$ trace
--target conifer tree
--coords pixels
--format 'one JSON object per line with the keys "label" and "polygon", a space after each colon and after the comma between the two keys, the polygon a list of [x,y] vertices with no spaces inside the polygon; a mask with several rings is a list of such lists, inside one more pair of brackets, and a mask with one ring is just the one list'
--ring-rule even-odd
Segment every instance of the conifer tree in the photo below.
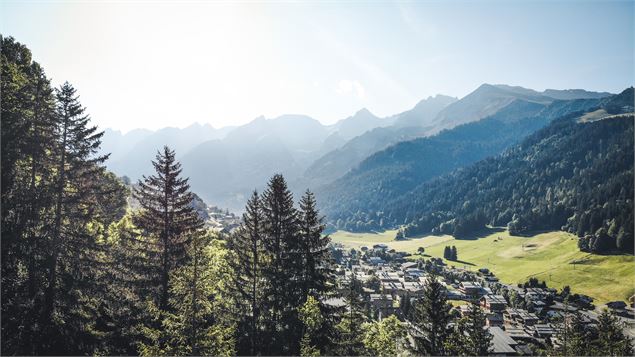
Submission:
{"label": "conifer tree", "polygon": [[450,254],[451,258],[450,259],[454,261],[457,261],[458,259],[457,250],[455,246],[452,246],[450,252],[452,253]]}
{"label": "conifer tree", "polygon": [[298,354],[301,330],[301,322],[299,321],[297,309],[301,304],[302,298],[302,291],[300,241],[298,234],[298,225],[297,212],[293,205],[293,197],[282,175],[277,174],[272,177],[262,197],[264,247],[270,258],[270,262],[265,269],[269,284],[266,294],[268,298],[268,307],[267,330],[271,334],[269,354]]}
{"label": "conifer tree", "polygon": [[150,312],[158,323],[158,329],[148,325],[145,330],[151,343],[142,343],[140,349],[141,355],[201,355],[230,356],[235,354],[234,326],[226,316],[226,309],[232,299],[226,286],[229,279],[229,266],[227,262],[228,251],[221,240],[215,239],[208,233],[199,230],[193,232],[188,249],[189,260],[171,273],[172,282],[170,286],[169,310],[160,310],[150,301]]}
{"label": "conifer tree", "polygon": [[633,351],[633,342],[631,338],[624,334],[624,323],[619,320],[613,313],[605,309],[598,317],[598,349],[597,351],[598,355],[613,356],[621,356],[632,355]]}
{"label": "conifer tree", "polygon": [[448,324],[451,318],[449,313],[451,306],[447,301],[447,297],[445,289],[442,284],[438,282],[434,276],[430,275],[426,280],[422,298],[414,305],[414,318],[413,323],[422,333],[422,337],[415,337],[415,346],[418,353],[426,353],[432,355],[444,355],[444,345],[449,333],[448,328]]}
{"label": "conifer tree", "polygon": [[[55,127],[54,106],[55,98],[49,81],[39,64],[31,60],[31,53],[27,48],[10,37],[6,38],[1,37],[1,72],[0,77],[2,98],[0,151],[2,164],[1,175],[1,189],[2,193],[1,212],[2,294],[2,354],[33,354],[33,348],[41,339],[37,337],[41,326],[38,322],[41,304],[42,287],[46,286],[45,259],[47,250],[45,238],[50,226],[49,212],[53,202],[51,198],[54,171],[50,169],[54,155],[50,149],[55,145],[53,131]],[[20,331],[14,334],[5,335],[8,331]]]}
{"label": "conifer tree", "polygon": [[135,217],[134,223],[150,238],[145,243],[145,275],[150,289],[151,296],[159,309],[164,310],[168,309],[170,286],[170,274],[177,268],[186,263],[188,258],[187,249],[191,236],[203,227],[203,223],[191,205],[193,196],[189,189],[188,178],[180,178],[181,166],[176,160],[174,151],[165,146],[152,163],[157,174],[139,180],[138,187],[134,191],[135,198],[139,201],[142,209]]}
{"label": "conifer tree", "polygon": [[[46,245],[46,286],[40,320],[42,326],[47,326],[48,341],[56,345],[42,346],[47,352],[62,351],[66,353],[77,353],[90,348],[88,340],[92,339],[90,329],[86,326],[93,324],[95,311],[94,301],[89,301],[95,287],[93,283],[97,270],[90,260],[99,249],[97,238],[99,231],[103,229],[103,222],[99,222],[94,205],[95,197],[103,193],[99,184],[99,177],[104,175],[105,169],[101,166],[107,157],[97,155],[103,132],[98,132],[96,127],[89,124],[90,119],[81,105],[74,89],[67,81],[56,93],[57,102],[55,136],[57,145],[53,147],[55,158],[52,220],[50,237]],[[63,342],[54,336],[70,333],[79,340],[75,343]],[[56,322],[68,320],[73,322],[60,329]]]}
{"label": "conifer tree", "polygon": [[445,343],[446,354],[454,355],[483,356],[488,354],[492,336],[486,328],[486,316],[478,305],[473,303],[469,307],[467,314],[458,321],[454,330]]}
{"label": "conifer tree", "polygon": [[347,356],[355,356],[366,355],[367,353],[364,343],[364,331],[363,327],[367,320],[364,311],[363,303],[359,293],[359,288],[361,285],[356,279],[353,274],[348,285],[347,293],[344,298],[346,303],[346,310],[342,315],[340,322],[336,325],[335,348],[336,355]]}
{"label": "conifer tree", "polygon": [[[259,195],[255,190],[246,205],[241,226],[230,235],[228,246],[234,257],[229,261],[233,272],[232,276],[233,282],[232,286],[238,297],[240,315],[238,323],[238,339],[239,353],[254,355],[264,353],[261,349],[263,341],[261,337],[262,323],[261,313],[264,309],[265,299],[264,293],[268,282],[264,273],[269,260],[267,253],[264,249],[263,224],[263,214]],[[239,347],[248,347],[245,351]]]}
{"label": "conifer tree", "polygon": [[299,226],[300,251],[302,258],[300,264],[302,284],[302,293],[304,297],[311,295],[318,297],[322,297],[330,288],[329,283],[333,276],[333,271],[329,247],[330,237],[321,235],[324,229],[323,218],[319,216],[314,195],[311,191],[307,190],[303,196],[299,204],[300,208],[298,214]]}
{"label": "conifer tree", "polygon": [[384,319],[367,324],[364,339],[364,343],[370,354],[376,356],[393,356],[397,355],[402,351],[406,337],[406,330],[404,325],[394,314]]}
{"label": "conifer tree", "polygon": [[304,326],[304,333],[301,342],[300,351],[301,356],[320,356],[320,348],[317,344],[313,342],[315,340],[315,336],[321,328],[324,321],[320,309],[320,305],[317,299],[310,295],[309,295],[305,303],[300,307],[299,311],[300,319]]}

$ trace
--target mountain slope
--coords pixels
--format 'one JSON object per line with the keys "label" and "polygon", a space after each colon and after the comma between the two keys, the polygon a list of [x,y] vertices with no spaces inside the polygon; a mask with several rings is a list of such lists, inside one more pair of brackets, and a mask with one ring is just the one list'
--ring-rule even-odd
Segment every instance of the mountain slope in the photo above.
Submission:
{"label": "mountain slope", "polygon": [[364,133],[377,127],[389,125],[390,121],[377,117],[367,109],[363,108],[350,117],[341,120],[329,127],[329,131],[336,132],[343,140],[348,140]]}
{"label": "mountain slope", "polygon": [[123,135],[119,131],[106,130],[101,150],[105,153],[112,153],[106,164],[109,169],[119,175],[125,175],[134,180],[139,179],[143,174],[147,174],[153,171],[151,161],[156,154],[165,144],[175,150],[179,157],[200,143],[210,140],[224,137],[227,132],[231,131],[232,127],[217,129],[208,124],[193,124],[183,129],[171,127],[164,128],[153,132],[146,130],[134,130]]}
{"label": "mountain slope", "polygon": [[[564,229],[584,237],[580,242],[581,249],[597,252],[609,252],[615,250],[633,253],[633,114],[614,115],[592,122],[579,122],[580,114],[572,114],[557,120],[530,136],[519,145],[499,156],[481,161],[465,169],[457,170],[446,176],[427,182],[396,198],[386,197],[382,211],[366,211],[348,220],[346,224],[362,220],[362,226],[369,226],[371,220],[382,220],[385,227],[406,225],[406,235],[429,233],[450,233],[460,237],[482,228],[485,224],[508,225],[511,232],[518,233],[544,229]],[[600,107],[628,107],[633,101],[633,89],[629,88],[621,95],[601,102]]]}
{"label": "mountain slope", "polygon": [[[387,197],[395,197],[411,190],[421,183],[460,167],[468,165],[489,156],[496,155],[553,120],[554,113],[560,114],[563,110],[556,110],[551,107],[565,107],[571,111],[581,111],[598,106],[600,100],[578,100],[572,103],[555,102],[548,106],[516,100],[498,113],[480,121],[464,124],[431,137],[421,138],[396,144],[367,158],[355,169],[336,181],[317,190],[323,212],[334,221],[342,218],[345,222],[351,219],[351,214],[360,211],[381,211]],[[374,221],[374,228],[380,228],[380,222]]]}
{"label": "mountain slope", "polygon": [[309,166],[300,181],[295,183],[302,190],[308,187],[315,188],[337,179],[356,166],[364,159],[373,153],[383,149],[398,142],[425,135],[428,129],[425,128],[444,107],[456,101],[456,98],[442,95],[437,95],[420,101],[417,105],[410,110],[394,115],[385,119],[381,119],[383,124],[389,126],[377,127],[351,139],[343,145],[333,147]]}
{"label": "mountain slope", "polygon": [[459,99],[452,97],[439,94],[433,97],[429,97],[420,101],[410,110],[390,117],[387,119],[393,121],[392,126],[397,128],[408,127],[422,127],[429,126],[432,120],[437,116],[440,111]]}
{"label": "mountain slope", "polygon": [[282,173],[290,180],[297,178],[319,153],[329,134],[326,128],[316,120],[303,115],[285,115],[272,119],[260,117],[245,125],[235,129],[222,140],[212,140],[201,144],[191,150],[182,157],[183,173],[190,178],[192,189],[208,202],[235,210],[241,210],[250,192],[266,182],[274,173]]}
{"label": "mountain slope", "polygon": [[521,100],[525,102],[546,105],[551,103],[556,100],[593,99],[598,99],[610,96],[612,94],[603,92],[592,92],[579,89],[575,90],[556,90],[550,89],[543,92],[539,92],[529,89],[517,86],[483,84],[470,94],[455,103],[451,104],[439,113],[434,121],[434,131],[438,132],[443,129],[450,128],[460,124],[478,120],[494,114],[500,110],[506,107],[515,100]]}

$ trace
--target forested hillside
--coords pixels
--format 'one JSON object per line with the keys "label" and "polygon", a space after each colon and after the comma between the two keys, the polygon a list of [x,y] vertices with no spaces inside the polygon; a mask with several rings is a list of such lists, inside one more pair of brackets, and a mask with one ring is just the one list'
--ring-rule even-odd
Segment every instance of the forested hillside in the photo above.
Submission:
{"label": "forested hillside", "polygon": [[[506,225],[515,233],[547,229],[561,229],[576,233],[581,237],[580,249],[596,252],[633,251],[633,114],[610,115],[600,120],[582,123],[578,121],[580,114],[571,114],[560,119],[529,137],[519,145],[496,157],[487,159],[438,179],[420,185],[412,191],[393,199],[386,196],[384,210],[364,212],[368,220],[359,222],[360,227],[370,226],[379,219],[386,227],[405,225],[405,234],[446,233],[462,237],[482,228],[487,224]],[[629,88],[621,94],[601,102],[600,107],[607,108],[608,114],[624,111],[632,111],[633,89]]]}
{"label": "forested hillside", "polygon": [[434,136],[401,142],[371,156],[365,160],[353,171],[329,185],[319,188],[320,205],[336,228],[354,231],[360,230],[379,229],[384,226],[384,216],[367,217],[365,212],[380,212],[384,210],[386,201],[410,191],[422,183],[460,167],[466,166],[486,157],[498,154],[549,123],[552,119],[567,113],[585,111],[600,104],[600,99],[580,99],[568,101],[556,101],[546,106],[536,103],[519,100],[514,101],[494,115],[476,122],[461,125]]}

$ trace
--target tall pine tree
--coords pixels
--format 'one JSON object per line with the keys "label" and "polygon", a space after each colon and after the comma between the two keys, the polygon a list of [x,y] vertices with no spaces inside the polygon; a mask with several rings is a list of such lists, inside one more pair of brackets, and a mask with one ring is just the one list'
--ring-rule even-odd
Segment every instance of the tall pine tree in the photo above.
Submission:
{"label": "tall pine tree", "polygon": [[203,223],[191,205],[193,196],[189,189],[188,178],[180,178],[181,166],[176,160],[174,151],[165,146],[152,163],[157,174],[139,180],[138,187],[134,191],[135,198],[139,201],[142,209],[134,218],[135,225],[143,230],[143,234],[149,237],[145,242],[145,263],[143,268],[154,303],[162,310],[169,310],[168,306],[170,291],[170,273],[188,261],[187,247],[191,236],[203,227]]}
{"label": "tall pine tree", "polygon": [[266,274],[270,283],[266,293],[269,313],[267,330],[271,334],[269,354],[298,354],[302,328],[297,309],[301,305],[302,295],[302,282],[300,270],[301,258],[298,233],[298,214],[293,205],[293,197],[282,175],[277,174],[272,177],[262,197],[264,247],[271,260],[266,269]]}
{"label": "tall pine tree", "polygon": [[448,327],[451,318],[449,313],[451,306],[447,301],[447,296],[445,288],[432,274],[426,280],[422,298],[414,305],[414,318],[413,323],[422,335],[415,337],[415,345],[418,353],[426,353],[432,355],[443,355],[445,352],[444,345],[449,334]]}
{"label": "tall pine tree", "polygon": [[308,295],[319,297],[323,297],[326,292],[330,289],[334,271],[332,268],[331,255],[328,246],[330,238],[322,234],[325,227],[317,209],[315,197],[313,193],[307,190],[301,199],[299,204],[300,208],[298,213],[299,233],[299,248],[301,256],[300,265],[302,284],[302,299],[305,300]]}
{"label": "tall pine tree", "polygon": [[263,233],[263,214],[259,194],[254,191],[246,206],[241,226],[230,235],[228,247],[233,254],[233,259],[229,260],[233,273],[233,282],[232,286],[236,293],[239,306],[240,315],[238,319],[238,353],[242,354],[255,355],[263,353],[262,346],[264,342],[261,337],[263,327],[261,314],[264,309],[265,290],[268,282],[265,272],[269,259],[263,245],[264,240]]}

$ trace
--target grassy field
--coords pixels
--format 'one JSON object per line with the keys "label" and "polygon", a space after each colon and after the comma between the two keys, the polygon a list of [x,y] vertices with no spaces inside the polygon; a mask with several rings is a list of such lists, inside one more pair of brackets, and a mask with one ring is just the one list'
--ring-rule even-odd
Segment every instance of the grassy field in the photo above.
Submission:
{"label": "grassy field", "polygon": [[403,241],[393,241],[396,231],[388,231],[381,233],[352,233],[340,231],[331,234],[332,240],[348,247],[358,248],[362,246],[372,247],[373,244],[384,243],[397,250],[416,253],[418,247],[425,246],[425,255],[442,258],[444,245],[456,245],[459,262],[447,262],[448,264],[471,269],[486,267],[495,273],[503,282],[510,283],[525,282],[530,276],[546,281],[549,287],[560,288],[565,285],[569,285],[573,292],[583,293],[593,297],[598,305],[613,300],[625,300],[635,293],[635,257],[623,255],[617,256],[605,256],[588,254],[578,250],[576,236],[563,232],[551,232],[541,233],[528,237],[510,236],[508,232],[491,230],[480,237],[466,240],[457,240],[450,236],[431,236]]}

